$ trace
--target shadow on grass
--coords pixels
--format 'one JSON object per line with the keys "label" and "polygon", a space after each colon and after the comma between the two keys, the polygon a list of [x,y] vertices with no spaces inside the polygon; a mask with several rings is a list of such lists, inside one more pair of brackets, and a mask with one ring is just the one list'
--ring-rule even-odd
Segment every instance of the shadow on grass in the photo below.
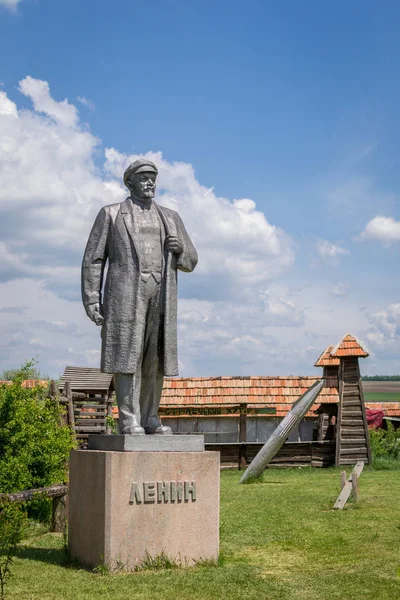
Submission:
{"label": "shadow on grass", "polygon": [[[82,565],[76,560],[70,558],[66,549],[62,548],[45,548],[28,546],[19,548],[14,555],[20,559],[29,560],[59,566],[68,569],[76,569],[103,574],[111,574],[107,567],[101,568],[97,568],[93,570]],[[186,566],[171,561],[163,552],[158,556],[153,558],[148,554],[141,567],[136,569],[137,572],[148,570],[150,571],[167,570],[174,568],[178,568],[182,569]],[[195,566],[200,568],[209,567],[217,567],[225,564],[225,557],[221,552],[217,560],[198,560]],[[123,572],[123,568],[114,570]]]}
{"label": "shadow on grass", "polygon": [[243,484],[241,485],[282,485],[287,486],[289,482],[285,481],[273,481],[262,479],[254,478],[256,479],[250,479]]}
{"label": "shadow on grass", "polygon": [[263,480],[256,483],[263,485],[288,485],[288,482],[286,481],[275,481]]}
{"label": "shadow on grass", "polygon": [[67,568],[76,568],[79,564],[75,561],[70,559],[66,550],[62,548],[46,548],[29,546],[27,547],[22,547],[16,551],[16,558],[24,559],[51,564]]}

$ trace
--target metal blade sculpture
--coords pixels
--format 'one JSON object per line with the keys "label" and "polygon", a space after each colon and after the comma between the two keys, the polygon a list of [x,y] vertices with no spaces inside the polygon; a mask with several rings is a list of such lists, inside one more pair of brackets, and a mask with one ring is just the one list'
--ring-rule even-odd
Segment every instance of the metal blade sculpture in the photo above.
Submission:
{"label": "metal blade sculpture", "polygon": [[312,406],[324,386],[324,380],[316,382],[293,404],[292,408],[271,435],[246,470],[241,478],[239,483],[244,483],[250,479],[257,478],[262,472],[282,446],[292,430],[301,420]]}

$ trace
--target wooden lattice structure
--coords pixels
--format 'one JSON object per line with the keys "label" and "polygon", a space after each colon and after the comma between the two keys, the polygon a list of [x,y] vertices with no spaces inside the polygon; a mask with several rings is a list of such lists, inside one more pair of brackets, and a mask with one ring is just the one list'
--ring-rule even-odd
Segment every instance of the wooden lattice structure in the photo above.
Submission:
{"label": "wooden lattice structure", "polygon": [[95,368],[67,366],[61,379],[59,385],[62,395],[60,400],[67,405],[68,422],[71,426],[80,445],[85,447],[89,434],[98,434],[111,433],[108,417],[112,417],[113,391],[113,379],[112,375],[101,373],[99,369]]}

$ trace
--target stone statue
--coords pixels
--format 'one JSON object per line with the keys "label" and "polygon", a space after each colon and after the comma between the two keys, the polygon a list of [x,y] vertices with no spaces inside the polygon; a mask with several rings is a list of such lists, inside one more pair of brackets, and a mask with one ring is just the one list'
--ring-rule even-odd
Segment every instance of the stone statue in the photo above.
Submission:
{"label": "stone statue", "polygon": [[[121,434],[172,434],[171,428],[162,425],[158,415],[164,376],[178,376],[177,341],[177,270],[192,272],[197,263],[197,253],[177,212],[158,205],[154,200],[158,170],[155,164],[148,160],[140,159],[130,165],[124,173],[124,182],[131,195],[123,202],[103,207],[98,214],[88,240],[82,264],[82,299],[88,317],[102,328],[101,333],[102,341],[101,372],[113,373],[119,413],[119,429]],[[103,273],[108,260],[108,270],[103,292]]]}

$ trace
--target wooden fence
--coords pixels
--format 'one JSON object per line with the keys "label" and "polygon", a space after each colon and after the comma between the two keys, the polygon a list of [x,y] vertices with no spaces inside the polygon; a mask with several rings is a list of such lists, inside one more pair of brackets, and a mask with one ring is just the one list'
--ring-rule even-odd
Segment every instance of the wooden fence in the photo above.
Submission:
{"label": "wooden fence", "polygon": [[64,532],[67,520],[68,504],[68,486],[61,484],[57,484],[51,486],[23,491],[21,492],[5,494],[6,493],[0,494],[0,498],[7,498],[13,502],[26,502],[38,498],[52,498],[52,513],[51,532]]}

